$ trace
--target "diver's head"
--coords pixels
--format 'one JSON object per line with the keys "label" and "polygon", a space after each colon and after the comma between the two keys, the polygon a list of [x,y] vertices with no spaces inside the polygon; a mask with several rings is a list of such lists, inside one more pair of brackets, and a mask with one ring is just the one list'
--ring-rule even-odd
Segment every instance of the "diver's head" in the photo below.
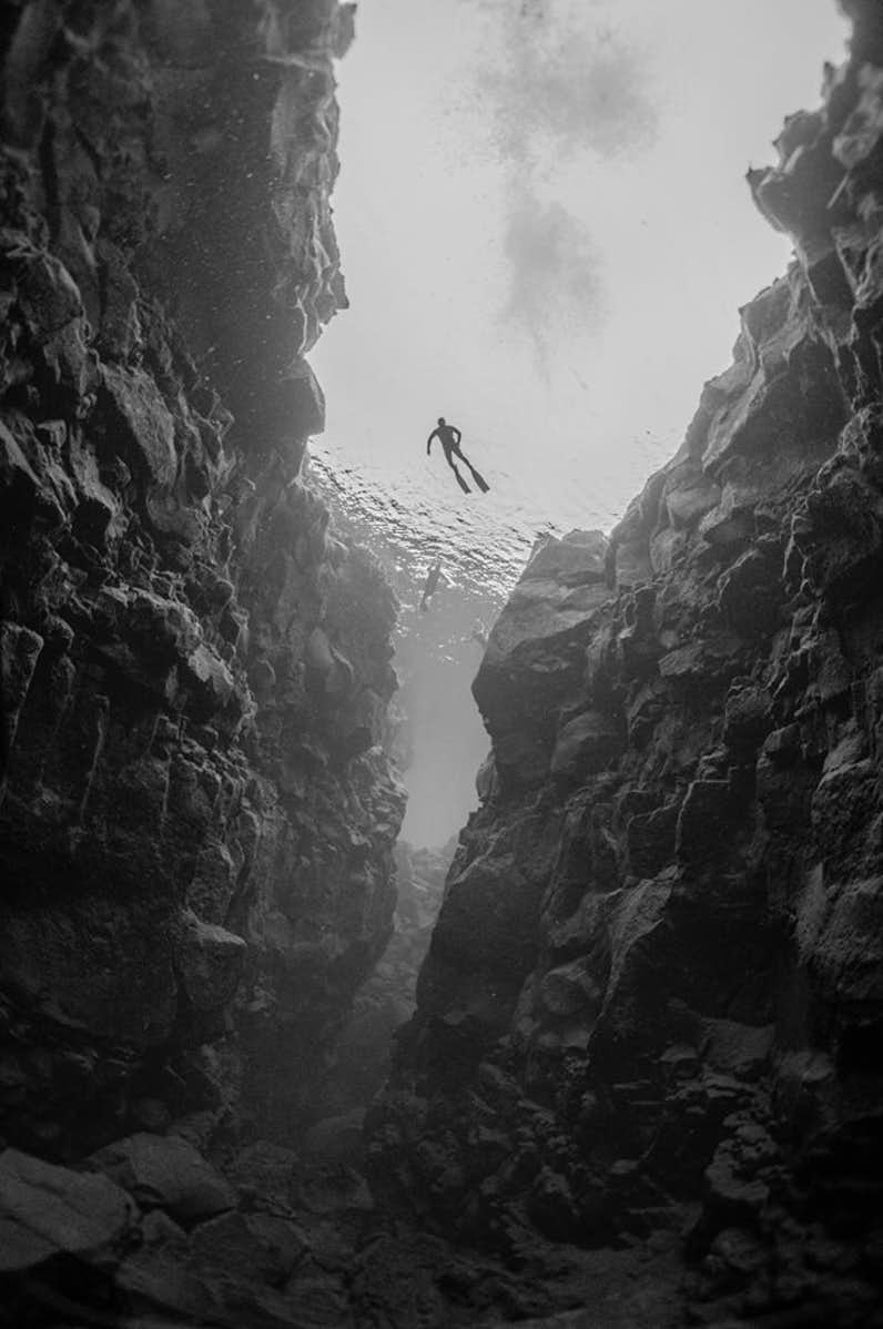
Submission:
{"label": "diver's head", "polygon": [[444,426],[446,422],[444,417],[439,417],[437,421],[438,425],[440,426]]}

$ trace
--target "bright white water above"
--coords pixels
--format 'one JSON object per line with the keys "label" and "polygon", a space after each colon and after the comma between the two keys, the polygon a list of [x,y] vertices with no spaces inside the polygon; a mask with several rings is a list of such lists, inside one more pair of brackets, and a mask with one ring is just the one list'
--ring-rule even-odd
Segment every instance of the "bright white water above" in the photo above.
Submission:
{"label": "bright white water above", "polygon": [[[399,550],[417,585],[429,563],[440,557],[447,581],[502,594],[512,585],[538,532],[612,526],[650,473],[677,450],[705,380],[726,367],[738,329],[738,308],[785,269],[790,245],[754,211],[744,171],[775,159],[771,143],[787,113],[817,104],[823,61],[842,59],[846,27],[829,0],[490,0],[361,0],[355,44],[338,69],[342,169],[333,201],[351,307],[332,322],[311,357],[328,399],[327,433],[311,445],[317,470],[331,470],[352,511]],[[425,441],[440,414],[463,430],[463,449],[492,485],[487,495],[461,493],[437,443],[428,461]]]}

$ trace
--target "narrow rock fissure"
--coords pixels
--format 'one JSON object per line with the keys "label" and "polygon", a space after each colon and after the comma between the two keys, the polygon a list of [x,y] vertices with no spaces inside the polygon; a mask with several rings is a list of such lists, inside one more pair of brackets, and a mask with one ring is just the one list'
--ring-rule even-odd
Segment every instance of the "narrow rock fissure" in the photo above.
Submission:
{"label": "narrow rock fissure", "polygon": [[348,303],[330,201],[338,169],[334,67],[354,38],[354,6],[336,0],[15,2],[2,19],[0,187],[0,1323],[16,1326],[439,1328],[516,1323],[551,1329],[883,1325],[883,1069],[883,783],[883,430],[880,347],[883,196],[883,19],[874,0],[841,0],[854,29],[846,62],[826,69],[820,107],[788,118],[774,166],[748,175],[759,210],[795,243],[788,271],[743,308],[732,366],[706,385],[680,451],[650,479],[614,529],[540,538],[504,604],[491,587],[452,588],[381,538],[305,452],[324,424],[324,394],[306,358],[329,320]]}

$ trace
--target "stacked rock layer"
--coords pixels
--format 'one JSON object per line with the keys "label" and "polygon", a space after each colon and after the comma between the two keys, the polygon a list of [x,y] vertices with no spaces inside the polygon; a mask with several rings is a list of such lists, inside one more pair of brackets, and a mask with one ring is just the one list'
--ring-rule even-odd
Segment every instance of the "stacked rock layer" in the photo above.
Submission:
{"label": "stacked rock layer", "polygon": [[883,412],[883,29],[877,5],[853,3],[854,35],[848,64],[827,71],[822,109],[790,117],[778,141],[779,166],[748,176],[761,211],[794,239],[796,258],[786,275],[744,308],[732,367],[707,384],[680,453],[649,481],[610,539],[583,532],[539,546],[495,627],[473,688],[494,747],[478,781],[483,804],[463,832],[392,1086],[372,1117],[376,1183],[441,1229],[510,1253],[523,1251],[531,1233],[587,1247],[688,1232],[696,1322],[866,1324],[879,1300],[880,1215],[883,1211],[883,942]]}
{"label": "stacked rock layer", "polygon": [[0,1137],[64,1159],[133,1129],[235,1104],[267,1134],[291,1133],[355,990],[386,945],[394,904],[392,852],[404,800],[381,744],[395,679],[389,664],[396,602],[370,558],[333,538],[325,508],[298,476],[307,436],[323,428],[323,396],[303,356],[345,297],[328,198],[337,170],[333,61],[351,39],[352,7],[325,0],[305,3],[30,3],[7,5],[1,25],[4,146],[0,158],[0,553],[2,564],[3,775],[0,790]]}

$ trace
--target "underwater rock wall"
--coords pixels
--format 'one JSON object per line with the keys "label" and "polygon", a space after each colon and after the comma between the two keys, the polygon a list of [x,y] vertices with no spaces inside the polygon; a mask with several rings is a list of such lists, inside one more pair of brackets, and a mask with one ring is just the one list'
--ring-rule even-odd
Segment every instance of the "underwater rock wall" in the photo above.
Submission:
{"label": "underwater rock wall", "polygon": [[141,1126],[153,1130],[200,1110],[208,1124],[230,1106],[269,1136],[291,1132],[355,991],[387,943],[395,900],[392,853],[405,802],[381,743],[395,678],[389,664],[396,601],[369,557],[333,537],[325,508],[298,475],[307,437],[323,428],[323,396],[304,357],[325,323],[346,301],[328,200],[337,165],[333,60],[352,38],[352,6],[328,1],[29,1],[5,6],[1,27],[4,146],[0,155],[0,550],[2,569],[3,774],[0,801],[0,1138],[64,1158]]}
{"label": "underwater rock wall", "polygon": [[371,1118],[375,1187],[437,1229],[520,1257],[533,1234],[585,1246],[626,1243],[686,1231],[696,1323],[784,1314],[775,1324],[864,1324],[879,1298],[883,1138],[883,952],[881,733],[883,728],[883,27],[877,5],[853,1],[855,32],[848,64],[826,71],[822,108],[790,117],[777,141],[779,164],[748,179],[763,214],[794,238],[796,258],[786,274],[744,308],[732,367],[707,384],[681,450],[645,487],[610,538],[583,532],[539,545],[496,625],[473,687],[494,747],[478,778],[482,804],[463,832],[391,1087]]}

